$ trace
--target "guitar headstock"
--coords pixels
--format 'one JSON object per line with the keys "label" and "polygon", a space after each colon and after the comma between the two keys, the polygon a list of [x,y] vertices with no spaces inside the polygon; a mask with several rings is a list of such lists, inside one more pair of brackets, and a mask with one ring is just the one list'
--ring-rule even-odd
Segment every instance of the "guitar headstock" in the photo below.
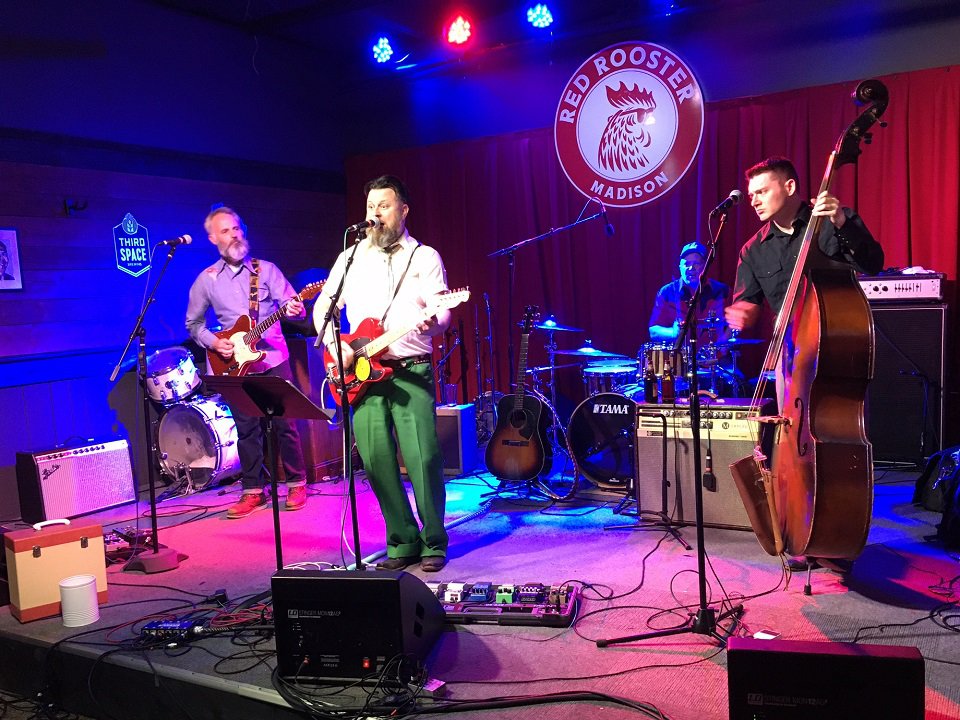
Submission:
{"label": "guitar headstock", "polygon": [[451,309],[469,300],[470,296],[470,291],[468,287],[451,290],[443,291],[431,299],[430,307],[437,309]]}
{"label": "guitar headstock", "polygon": [[320,293],[324,287],[325,281],[316,281],[308,284],[299,294],[301,301],[307,301],[312,299]]}
{"label": "guitar headstock", "polygon": [[535,305],[528,305],[525,307],[523,320],[521,321],[522,333],[526,335],[530,334],[533,328],[533,324],[539,319],[539,308]]}

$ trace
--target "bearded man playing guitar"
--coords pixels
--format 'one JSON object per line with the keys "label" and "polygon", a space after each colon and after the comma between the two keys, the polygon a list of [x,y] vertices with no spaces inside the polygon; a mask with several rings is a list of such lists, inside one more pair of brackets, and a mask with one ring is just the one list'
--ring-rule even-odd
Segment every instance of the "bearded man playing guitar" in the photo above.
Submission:
{"label": "bearded man playing guitar", "polygon": [[[190,289],[185,325],[193,339],[218,358],[208,360],[209,372],[217,374],[216,367],[252,351],[262,351],[264,355],[249,366],[249,374],[270,374],[292,381],[288,349],[279,324],[273,324],[263,332],[254,348],[238,348],[233,341],[206,327],[206,313],[211,307],[222,327],[230,328],[253,311],[260,318],[281,310],[289,318],[305,318],[304,306],[281,271],[271,262],[250,258],[244,223],[229,207],[219,207],[209,213],[204,224],[210,242],[219,249],[220,259],[200,273]],[[238,502],[228,509],[227,517],[234,520],[267,506],[268,500],[263,490],[265,479],[263,471],[263,431],[260,417],[247,416],[232,409],[238,433],[238,453],[241,464],[243,492]],[[285,503],[286,510],[299,510],[305,505],[307,497],[304,464],[298,431],[294,422],[278,416],[274,420],[288,490]]]}
{"label": "bearded man playing guitar", "polygon": [[[450,323],[450,310],[442,305],[433,313],[435,299],[447,290],[446,274],[439,252],[411,238],[405,224],[409,209],[408,193],[399,179],[387,174],[365,184],[366,219],[373,222],[356,248],[350,247],[337,258],[314,308],[314,322],[320,332],[335,289],[340,285],[348,256],[353,255],[338,304],[345,307],[353,335],[340,338],[344,371],[335,370],[350,390],[356,444],[385,520],[387,559],[377,565],[380,569],[399,570],[418,562],[425,572],[441,571],[446,561],[448,538],[444,525],[445,491],[442,460],[436,428],[435,393],[432,363],[432,337],[442,333]],[[365,335],[396,332],[406,332],[391,342],[381,354],[364,352]],[[413,487],[420,526],[414,516],[401,479],[397,453],[397,442]],[[337,352],[331,327],[322,339],[328,351],[327,366],[334,366]]]}

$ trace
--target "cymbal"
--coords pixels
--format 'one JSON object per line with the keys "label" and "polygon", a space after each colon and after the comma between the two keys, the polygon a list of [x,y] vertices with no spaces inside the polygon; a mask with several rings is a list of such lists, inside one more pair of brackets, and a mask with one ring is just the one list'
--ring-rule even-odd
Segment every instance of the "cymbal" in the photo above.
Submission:
{"label": "cymbal", "polygon": [[761,339],[751,338],[746,338],[734,337],[736,338],[731,338],[725,341],[714,343],[715,347],[734,347],[746,345],[760,344],[766,341]]}
{"label": "cymbal", "polygon": [[581,328],[562,325],[558,323],[550,318],[549,317],[546,321],[533,325],[534,328],[542,330],[553,331],[580,332],[585,331]]}
{"label": "cymbal", "polygon": [[557,355],[575,356],[579,357],[598,358],[627,358],[623,355],[604,351],[595,348],[591,345],[586,345],[575,350],[559,350],[555,351]]}

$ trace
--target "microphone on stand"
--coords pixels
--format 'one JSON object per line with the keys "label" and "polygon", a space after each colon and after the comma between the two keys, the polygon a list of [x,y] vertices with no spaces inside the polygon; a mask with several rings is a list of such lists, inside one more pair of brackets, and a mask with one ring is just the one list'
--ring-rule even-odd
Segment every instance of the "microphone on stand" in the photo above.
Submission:
{"label": "microphone on stand", "polygon": [[729,209],[743,200],[743,193],[737,189],[733,189],[730,193],[726,199],[725,199],[710,212],[710,217],[714,217],[729,210]]}
{"label": "microphone on stand", "polygon": [[702,476],[702,484],[704,489],[710,492],[717,492],[717,479],[713,471],[712,464],[712,453],[711,436],[708,429],[707,436],[707,445],[704,462],[704,470]]}
{"label": "microphone on stand", "polygon": [[607,236],[613,236],[615,233],[615,228],[608,220],[607,214],[605,206],[599,198],[595,197],[593,198],[600,206],[600,210],[603,221],[605,225],[605,232]]}
{"label": "microphone on stand", "polygon": [[188,233],[183,235],[176,238],[165,240],[158,243],[158,245],[167,245],[173,247],[181,245],[188,245],[192,243],[192,237]]}
{"label": "microphone on stand", "polygon": [[349,226],[346,230],[347,233],[355,232],[369,228],[377,228],[381,225],[381,221],[375,217],[368,220]]}

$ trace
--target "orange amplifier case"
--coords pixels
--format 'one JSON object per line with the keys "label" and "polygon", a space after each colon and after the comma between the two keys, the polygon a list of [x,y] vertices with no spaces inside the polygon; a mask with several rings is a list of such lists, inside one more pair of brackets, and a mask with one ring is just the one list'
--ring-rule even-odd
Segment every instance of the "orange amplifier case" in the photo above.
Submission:
{"label": "orange amplifier case", "polygon": [[103,532],[100,524],[85,522],[62,524],[66,521],[48,521],[27,529],[8,532],[3,537],[8,576],[11,612],[21,623],[59,615],[61,611],[59,582],[68,577],[84,574],[95,576],[99,604],[104,604],[108,597]]}

